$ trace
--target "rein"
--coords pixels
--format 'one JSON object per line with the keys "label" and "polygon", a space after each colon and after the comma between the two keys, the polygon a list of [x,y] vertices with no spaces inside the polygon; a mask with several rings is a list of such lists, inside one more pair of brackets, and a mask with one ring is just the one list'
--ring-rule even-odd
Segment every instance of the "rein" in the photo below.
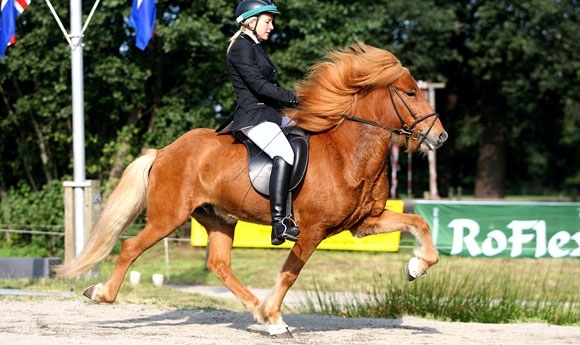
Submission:
{"label": "rein", "polygon": [[[395,112],[401,123],[402,128],[392,128],[380,123],[347,114],[342,114],[343,117],[349,120],[362,123],[394,132],[394,133],[404,135],[409,139],[414,140],[420,140],[419,145],[425,140],[427,135],[430,131],[439,117],[439,114],[435,112],[425,115],[419,118],[413,113],[398,91],[390,84],[388,88],[390,98]],[[400,114],[394,99],[393,93],[396,94],[412,117],[415,120],[411,126],[407,125]],[[419,130],[414,127],[421,122],[431,117],[436,117],[425,134],[424,134]]]}

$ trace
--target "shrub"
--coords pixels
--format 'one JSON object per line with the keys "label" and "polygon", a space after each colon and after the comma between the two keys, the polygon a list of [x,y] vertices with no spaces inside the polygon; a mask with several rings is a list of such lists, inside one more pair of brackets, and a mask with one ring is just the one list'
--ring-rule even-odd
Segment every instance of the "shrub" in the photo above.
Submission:
{"label": "shrub", "polygon": [[[0,237],[0,256],[26,256],[33,257],[62,256],[64,236],[45,234],[45,232],[52,233],[64,233],[64,209],[63,196],[64,190],[61,181],[54,181],[47,184],[39,192],[33,192],[28,185],[22,184],[15,188],[11,188],[7,193],[5,201],[0,204],[3,217],[0,226],[4,233]],[[7,230],[16,230],[25,232],[8,232]],[[33,232],[44,232],[39,234]]]}

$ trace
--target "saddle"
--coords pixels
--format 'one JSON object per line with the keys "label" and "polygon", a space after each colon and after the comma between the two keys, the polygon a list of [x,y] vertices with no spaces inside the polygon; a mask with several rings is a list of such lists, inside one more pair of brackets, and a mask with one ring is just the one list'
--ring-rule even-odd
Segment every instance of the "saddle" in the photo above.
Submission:
{"label": "saddle", "polygon": [[[240,132],[234,132],[235,137],[246,146],[248,153],[248,168],[250,180],[253,187],[256,191],[265,196],[269,196],[269,184],[272,165],[272,159],[257,146],[248,138]],[[289,193],[299,187],[305,175],[308,163],[309,138],[305,131],[300,128],[294,127],[287,131],[283,130],[294,152],[294,162],[289,184]]]}

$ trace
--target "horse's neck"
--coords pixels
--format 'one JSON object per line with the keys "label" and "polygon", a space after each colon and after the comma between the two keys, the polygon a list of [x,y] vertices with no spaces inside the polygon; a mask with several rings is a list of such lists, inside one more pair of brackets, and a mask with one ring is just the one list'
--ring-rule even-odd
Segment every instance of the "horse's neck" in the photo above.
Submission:
{"label": "horse's neck", "polygon": [[333,148],[332,155],[351,171],[360,171],[360,174],[354,174],[360,176],[378,173],[382,172],[385,167],[390,143],[388,134],[382,129],[374,128],[367,125],[353,122],[345,122],[334,130],[327,133],[328,137],[324,140],[332,144],[327,146]]}

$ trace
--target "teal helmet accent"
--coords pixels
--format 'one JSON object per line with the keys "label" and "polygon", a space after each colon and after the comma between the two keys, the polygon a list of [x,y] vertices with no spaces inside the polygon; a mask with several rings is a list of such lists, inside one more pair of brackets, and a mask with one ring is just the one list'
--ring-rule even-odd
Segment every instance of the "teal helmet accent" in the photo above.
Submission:
{"label": "teal helmet accent", "polygon": [[236,22],[241,23],[248,18],[264,13],[280,14],[275,5],[271,1],[267,0],[243,0],[237,5],[235,12]]}

